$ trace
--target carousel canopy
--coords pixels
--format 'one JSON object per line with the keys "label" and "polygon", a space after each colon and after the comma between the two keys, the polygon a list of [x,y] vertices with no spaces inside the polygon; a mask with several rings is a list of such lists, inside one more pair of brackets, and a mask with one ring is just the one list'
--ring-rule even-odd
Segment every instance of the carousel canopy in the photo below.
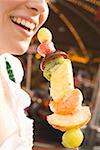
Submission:
{"label": "carousel canopy", "polygon": [[45,26],[49,28],[53,34],[53,41],[55,44],[57,49],[68,51],[73,62],[77,62],[86,64],[90,62],[95,63],[99,63],[100,61],[100,0],[57,0],[50,4],[49,3],[50,10],[50,14],[46,23]]}

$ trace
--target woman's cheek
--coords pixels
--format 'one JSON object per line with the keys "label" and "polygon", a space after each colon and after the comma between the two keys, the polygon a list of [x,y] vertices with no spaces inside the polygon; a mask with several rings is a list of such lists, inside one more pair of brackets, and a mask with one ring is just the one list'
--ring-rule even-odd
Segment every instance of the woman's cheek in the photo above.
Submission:
{"label": "woman's cheek", "polygon": [[40,15],[39,22],[40,26],[44,24],[48,17],[49,11],[48,7],[47,10],[41,14]]}

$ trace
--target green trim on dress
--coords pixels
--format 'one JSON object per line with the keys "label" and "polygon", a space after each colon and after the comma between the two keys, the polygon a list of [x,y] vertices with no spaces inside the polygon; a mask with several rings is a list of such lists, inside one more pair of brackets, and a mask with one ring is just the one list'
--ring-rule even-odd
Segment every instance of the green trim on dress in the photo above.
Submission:
{"label": "green trim on dress", "polygon": [[15,81],[15,79],[14,74],[12,68],[10,64],[5,57],[6,67],[9,77],[9,79],[13,81],[14,83]]}

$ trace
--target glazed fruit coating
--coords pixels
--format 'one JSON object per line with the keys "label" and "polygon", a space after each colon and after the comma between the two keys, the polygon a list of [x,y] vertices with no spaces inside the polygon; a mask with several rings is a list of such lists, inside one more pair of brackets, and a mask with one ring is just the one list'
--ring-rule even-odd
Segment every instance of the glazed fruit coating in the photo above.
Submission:
{"label": "glazed fruit coating", "polygon": [[52,71],[52,73],[50,83],[50,95],[54,101],[58,101],[63,99],[68,93],[69,95],[69,91],[73,90],[74,88],[73,72],[72,71],[71,61],[69,59],[65,59],[63,63],[58,67],[60,68],[58,68],[54,71]]}

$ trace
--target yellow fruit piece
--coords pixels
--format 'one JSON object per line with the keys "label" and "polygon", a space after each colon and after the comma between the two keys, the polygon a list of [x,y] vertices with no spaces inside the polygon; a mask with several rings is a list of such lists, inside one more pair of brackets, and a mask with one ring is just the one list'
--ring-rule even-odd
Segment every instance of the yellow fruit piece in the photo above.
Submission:
{"label": "yellow fruit piece", "polygon": [[76,148],[80,146],[82,142],[84,137],[82,132],[79,128],[75,128],[70,130],[69,130],[64,133],[62,137],[62,143],[64,147],[71,148]]}
{"label": "yellow fruit piece", "polygon": [[52,70],[52,72],[50,80],[50,95],[54,101],[58,101],[64,98],[62,97],[66,97],[67,93],[68,93],[68,95],[71,93],[74,88],[73,74],[71,62],[69,59],[65,59],[63,63],[58,66],[60,67],[57,67],[56,71],[54,67]]}
{"label": "yellow fruit piece", "polygon": [[40,29],[37,34],[38,39],[40,43],[44,42],[45,41],[49,41],[47,42],[52,41],[52,35],[49,29],[48,29],[44,27]]}
{"label": "yellow fruit piece", "polygon": [[79,128],[87,124],[89,121],[91,117],[91,115],[90,110],[88,106],[84,106],[80,108],[78,109],[80,110],[78,110],[73,114],[62,115],[54,113],[50,115],[47,116],[47,120],[49,124],[50,124],[55,128],[60,130],[63,131],[69,130],[73,128]]}

